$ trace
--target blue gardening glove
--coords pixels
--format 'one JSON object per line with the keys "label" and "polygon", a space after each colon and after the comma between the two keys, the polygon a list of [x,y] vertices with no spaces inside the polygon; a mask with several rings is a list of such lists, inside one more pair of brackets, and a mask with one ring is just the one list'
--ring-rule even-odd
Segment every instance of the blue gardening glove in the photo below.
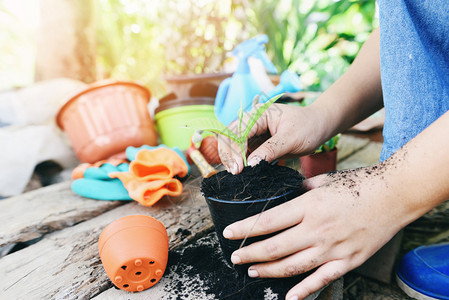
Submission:
{"label": "blue gardening glove", "polygon": [[129,171],[129,164],[125,162],[116,166],[106,163],[98,167],[91,167],[85,170],[84,174],[84,178],[74,180],[71,186],[72,191],[81,196],[88,198],[100,200],[116,200],[129,201],[133,200],[129,196],[128,192],[120,180],[116,178],[112,178],[107,174],[114,172],[125,172]]}
{"label": "blue gardening glove", "polygon": [[128,160],[131,161],[135,160],[137,153],[142,149],[146,149],[151,150],[161,148],[165,148],[173,150],[184,160],[187,166],[188,170],[188,175],[190,172],[190,166],[185,155],[184,154],[178,147],[169,147],[163,144],[161,144],[157,146],[152,146],[144,145],[142,146],[137,148],[132,146],[127,147],[126,151],[126,155]]}

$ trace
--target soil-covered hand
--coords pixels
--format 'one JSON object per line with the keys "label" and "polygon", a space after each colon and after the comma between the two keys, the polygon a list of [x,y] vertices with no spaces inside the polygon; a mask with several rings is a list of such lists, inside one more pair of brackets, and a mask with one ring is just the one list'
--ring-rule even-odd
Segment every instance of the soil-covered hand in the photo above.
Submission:
{"label": "soil-covered hand", "polygon": [[405,224],[399,221],[403,215],[403,208],[396,203],[396,199],[386,193],[387,185],[383,180],[382,168],[376,165],[372,167],[342,171],[318,176],[305,181],[308,192],[288,202],[254,216],[230,225],[224,230],[223,235],[230,239],[242,239],[249,233],[249,237],[282,231],[272,237],[242,248],[234,252],[230,259],[236,264],[256,263],[247,270],[250,277],[289,277],[311,271],[313,272],[288,292],[286,299],[302,299],[325,286],[360,265],[372,255],[394,235]]}
{"label": "soil-covered hand", "polygon": [[[271,136],[252,152],[248,158],[248,165],[253,166],[257,164],[262,160],[272,161],[287,154],[308,154],[313,152],[323,141],[323,136],[321,128],[325,127],[324,120],[318,109],[313,107],[299,107],[281,104],[273,104],[258,120],[248,135],[248,139],[269,133]],[[231,140],[223,136],[219,136],[218,141],[218,146],[220,158],[227,170],[234,174],[240,173],[244,166],[241,152],[239,146]],[[238,133],[239,121],[235,121],[228,126],[234,132]],[[249,115],[247,115],[243,118],[242,127],[244,128]]]}

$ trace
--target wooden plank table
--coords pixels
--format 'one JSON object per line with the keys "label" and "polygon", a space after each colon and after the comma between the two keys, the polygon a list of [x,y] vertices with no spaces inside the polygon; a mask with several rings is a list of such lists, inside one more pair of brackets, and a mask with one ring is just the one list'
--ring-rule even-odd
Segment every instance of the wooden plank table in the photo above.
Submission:
{"label": "wooden plank table", "polygon": [[[144,207],[135,202],[118,202],[101,201],[83,198],[73,193],[68,182],[53,185],[0,201],[0,218],[2,222],[0,233],[0,246],[4,247],[15,243],[29,241],[39,238],[37,242],[23,249],[0,258],[0,299],[85,299],[89,298],[102,299],[215,299],[224,296],[212,293],[210,283],[198,284],[197,273],[195,276],[181,273],[192,268],[199,268],[199,264],[180,269],[180,262],[175,261],[176,257],[183,261],[183,253],[195,245],[215,249],[219,249],[207,206],[199,190],[200,179],[192,177],[185,182],[183,194],[175,198],[165,197],[152,207]],[[102,230],[111,222],[121,217],[134,214],[142,214],[152,216],[161,221],[167,229],[170,244],[169,265],[161,281],[153,287],[139,293],[130,293],[114,288],[104,272],[98,253],[98,238]],[[343,135],[339,143],[338,168],[370,165],[377,162],[380,147],[380,143],[371,143],[367,140]],[[318,296],[323,299],[338,299],[338,289],[342,291],[342,281],[340,280],[329,287]],[[223,263],[203,257],[201,264],[211,265]],[[267,299],[277,299],[271,290],[267,289],[265,293]],[[215,282],[220,282],[220,276],[216,274]]]}

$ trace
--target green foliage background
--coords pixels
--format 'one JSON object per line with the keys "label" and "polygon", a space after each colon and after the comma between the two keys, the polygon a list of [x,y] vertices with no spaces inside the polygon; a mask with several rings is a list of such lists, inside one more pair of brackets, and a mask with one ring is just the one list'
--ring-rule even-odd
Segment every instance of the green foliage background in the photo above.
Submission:
{"label": "green foliage background", "polygon": [[[97,69],[98,79],[109,78],[139,80],[148,86],[155,96],[161,96],[166,92],[163,75],[192,74],[219,72],[227,58],[227,54],[239,43],[258,34],[264,33],[268,35],[267,52],[279,72],[289,69],[300,74],[304,85],[308,90],[323,90],[339,77],[352,61],[363,43],[377,23],[374,17],[375,7],[375,0],[346,1],[332,0],[171,0],[167,1],[153,0],[96,0],[95,5],[97,40]],[[0,26],[7,29],[0,36],[3,45],[0,51],[0,74],[10,74],[4,78],[12,78],[11,72],[26,74],[11,85],[22,85],[31,80],[34,68],[32,56],[34,52],[33,38],[26,29],[22,28],[0,3]]]}
{"label": "green foliage background", "polygon": [[270,41],[267,47],[269,55],[277,67],[282,70],[289,69],[303,75],[309,90],[324,90],[340,76],[354,59],[360,48],[372,30],[378,25],[374,17],[375,13],[375,1],[366,0],[358,1],[342,1],[324,0],[312,1],[290,0],[266,1],[251,1],[246,9],[251,23],[258,30],[269,35]]}
{"label": "green foliage background", "polygon": [[240,42],[261,33],[268,34],[267,52],[279,71],[289,69],[301,74],[304,85],[310,90],[324,90],[342,74],[353,60],[364,42],[377,23],[374,17],[375,7],[375,0],[349,1],[319,0],[314,1],[294,0],[232,0],[209,1],[179,0],[167,1],[103,0],[98,3],[97,11],[99,15],[98,32],[99,41],[98,56],[99,67],[104,77],[115,77],[141,80],[157,94],[162,94],[164,90],[162,75],[205,73],[220,71],[227,54]]}

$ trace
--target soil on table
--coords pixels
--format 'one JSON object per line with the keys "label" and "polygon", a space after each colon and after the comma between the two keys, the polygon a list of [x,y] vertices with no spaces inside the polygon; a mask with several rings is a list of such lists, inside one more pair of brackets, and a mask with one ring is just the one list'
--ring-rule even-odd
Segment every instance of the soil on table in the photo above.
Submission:
{"label": "soil on table", "polygon": [[302,280],[307,275],[301,275],[289,278],[249,278],[245,272],[227,267],[220,249],[217,238],[215,233],[211,233],[194,242],[196,243],[174,250],[170,251],[167,268],[165,273],[158,287],[163,288],[164,292],[163,299],[178,300],[208,299],[235,300],[276,300],[285,299],[286,294],[291,288]]}
{"label": "soil on table", "polygon": [[234,175],[226,171],[222,171],[202,181],[201,190],[204,196],[223,200],[244,201],[263,199],[274,197],[284,194],[288,191],[294,190],[302,190],[302,184],[304,177],[296,170],[286,167],[268,163],[267,161],[262,161],[254,167],[245,167],[241,173]]}

